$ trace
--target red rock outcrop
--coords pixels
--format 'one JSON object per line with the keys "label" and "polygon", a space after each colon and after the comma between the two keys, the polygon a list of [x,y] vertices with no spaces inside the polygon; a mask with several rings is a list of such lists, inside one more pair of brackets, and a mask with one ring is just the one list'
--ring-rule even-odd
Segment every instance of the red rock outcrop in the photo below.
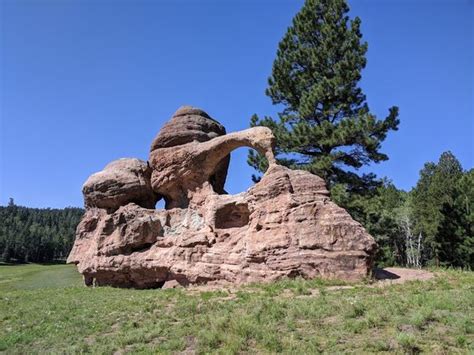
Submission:
{"label": "red rock outcrop", "polygon": [[[102,172],[92,175],[85,184],[83,191],[86,204],[86,213],[77,228],[76,241],[67,261],[76,264],[87,284],[143,288],[160,287],[167,281],[175,280],[183,285],[198,283],[241,283],[276,280],[285,277],[321,277],[354,280],[366,277],[370,272],[376,245],[372,237],[343,209],[331,202],[323,179],[304,171],[293,170],[277,165],[273,155],[274,137],[268,128],[258,127],[226,135],[223,127],[201,110],[189,107],[179,109],[154,140],[151,149],[149,163],[126,159],[109,164]],[[250,146],[266,156],[269,162],[269,168],[260,181],[248,190],[236,195],[227,195],[223,191],[230,151],[242,146]],[[160,198],[165,198],[166,209],[154,209],[152,205]]]}

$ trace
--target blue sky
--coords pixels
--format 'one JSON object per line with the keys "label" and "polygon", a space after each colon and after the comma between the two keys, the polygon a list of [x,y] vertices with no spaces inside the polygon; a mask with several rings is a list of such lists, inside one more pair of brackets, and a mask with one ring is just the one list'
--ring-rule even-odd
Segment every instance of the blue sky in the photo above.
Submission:
{"label": "blue sky", "polygon": [[[17,204],[35,207],[82,206],[81,186],[90,174],[102,169],[108,162],[121,157],[136,157],[146,160],[151,141],[161,126],[180,105],[188,104],[200,107],[226,126],[228,132],[247,128],[251,114],[270,115],[277,111],[264,92],[278,43],[304,1],[284,0],[201,0],[156,1],[146,0],[1,0],[0,5],[1,47],[0,54],[0,204],[5,205],[11,196]],[[366,169],[393,180],[398,188],[409,189],[417,182],[419,171],[426,161],[436,161],[443,151],[451,150],[466,168],[473,168],[474,104],[474,2],[469,0],[351,0],[351,16],[361,17],[364,39],[369,42],[368,61],[361,83],[372,111],[384,118],[389,106],[400,106],[400,130],[391,134],[382,146],[391,159]],[[233,154],[226,188],[233,193],[244,191],[251,183],[252,169],[246,165],[246,149],[241,148]]]}

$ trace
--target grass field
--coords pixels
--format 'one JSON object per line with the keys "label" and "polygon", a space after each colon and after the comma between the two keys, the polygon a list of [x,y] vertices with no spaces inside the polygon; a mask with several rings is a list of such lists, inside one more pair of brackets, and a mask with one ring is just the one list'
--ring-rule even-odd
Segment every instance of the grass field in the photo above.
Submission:
{"label": "grass field", "polygon": [[24,354],[37,353],[71,353],[90,352],[103,354],[122,353],[174,353],[178,352],[197,353],[270,353],[281,352],[298,354],[324,352],[328,353],[347,352],[365,353],[376,352],[414,353],[423,352],[445,354],[474,352],[474,272],[450,271],[438,271],[434,281],[412,282],[380,288],[362,284],[349,288],[334,289],[335,282],[293,280],[264,285],[245,286],[237,290],[206,291],[178,289],[156,290],[142,290],[82,287],[80,276],[70,265],[32,265],[0,266],[0,352]]}

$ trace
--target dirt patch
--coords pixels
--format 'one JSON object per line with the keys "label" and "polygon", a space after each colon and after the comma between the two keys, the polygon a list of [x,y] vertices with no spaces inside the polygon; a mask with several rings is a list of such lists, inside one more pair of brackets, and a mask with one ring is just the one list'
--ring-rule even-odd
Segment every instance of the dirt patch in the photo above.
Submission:
{"label": "dirt patch", "polygon": [[419,269],[415,269],[392,267],[382,269],[374,269],[374,276],[376,280],[376,285],[381,286],[389,285],[394,284],[400,284],[409,281],[427,281],[434,278],[435,274],[427,270]]}
{"label": "dirt patch", "polygon": [[[374,282],[366,287],[383,287],[395,284],[401,284],[410,281],[427,281],[433,279],[435,275],[433,272],[421,269],[414,269],[395,267],[389,267],[382,269],[375,269],[373,274],[374,278]],[[211,291],[224,291],[228,293],[228,296],[214,298],[225,300],[235,298],[235,293],[241,289],[238,285],[234,285],[227,283],[207,283],[209,284],[195,285],[191,285],[185,288],[189,293],[198,293]],[[323,289],[327,291],[335,291],[348,289],[352,289],[357,286],[363,286],[363,284],[355,284],[351,285],[331,286],[323,287]],[[308,295],[298,295],[298,297],[307,297],[318,296],[320,293],[318,289],[310,289]],[[284,296],[294,297],[294,291],[286,290],[282,292]],[[258,292],[259,290],[246,289],[245,292]]]}
{"label": "dirt patch", "polygon": [[348,289],[353,289],[354,287],[355,286],[347,285],[341,285],[339,286],[330,286],[326,287],[326,290],[329,291],[343,290]]}
{"label": "dirt patch", "polygon": [[197,339],[193,336],[186,336],[185,340],[186,342],[186,349],[181,352],[183,354],[189,355],[196,354],[197,352]]}

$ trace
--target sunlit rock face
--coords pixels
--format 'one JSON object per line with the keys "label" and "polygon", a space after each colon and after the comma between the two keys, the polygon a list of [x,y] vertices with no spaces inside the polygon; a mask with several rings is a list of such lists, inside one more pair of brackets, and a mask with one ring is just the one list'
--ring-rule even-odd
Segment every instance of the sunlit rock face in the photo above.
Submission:
{"label": "sunlit rock face", "polygon": [[[121,287],[150,288],[163,286],[165,282],[174,280],[183,285],[202,283],[241,283],[271,281],[286,277],[318,277],[356,280],[366,277],[370,272],[376,247],[374,239],[344,210],[331,201],[324,180],[305,171],[291,170],[277,164],[273,154],[274,138],[269,128],[257,127],[225,135],[225,128],[200,109],[186,106],[179,109],[160,131],[153,141],[148,162],[132,159],[121,159],[110,164],[87,180],[83,188],[86,212],[77,228],[76,239],[67,262],[76,264],[87,285],[109,285]],[[269,167],[261,180],[245,192],[234,195],[225,194],[224,187],[231,150],[247,145],[265,155],[269,162]],[[158,199],[165,199],[166,209],[153,209]]]}

